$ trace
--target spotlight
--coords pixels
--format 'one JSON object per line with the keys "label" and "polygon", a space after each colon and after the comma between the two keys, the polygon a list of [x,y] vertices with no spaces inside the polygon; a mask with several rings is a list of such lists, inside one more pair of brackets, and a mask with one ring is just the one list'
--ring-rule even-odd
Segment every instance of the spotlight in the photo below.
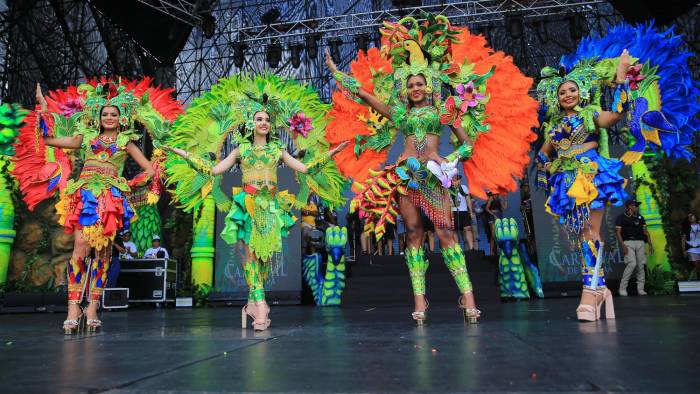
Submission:
{"label": "spotlight", "polygon": [[336,38],[328,41],[329,47],[330,45],[330,50],[332,59],[336,64],[340,63],[341,60],[340,47],[343,43],[341,39],[340,38]]}
{"label": "spotlight", "polygon": [[356,42],[358,50],[360,50],[366,53],[368,48],[369,38],[367,35],[363,34],[356,36]]}
{"label": "spotlight", "polygon": [[210,39],[214,36],[216,25],[216,20],[211,13],[204,13],[200,14],[201,18],[202,18],[201,27],[205,38]]}
{"label": "spotlight", "polygon": [[310,59],[314,59],[317,57],[318,53],[318,34],[310,34],[305,36],[306,46],[307,55]]}
{"label": "spotlight", "polygon": [[282,54],[282,47],[279,42],[275,42],[267,45],[266,58],[267,62],[270,68],[277,68],[281,60]]}
{"label": "spotlight", "polygon": [[233,44],[234,49],[234,53],[233,58],[235,66],[239,69],[243,67],[245,60],[245,50],[247,49],[247,45],[241,42],[236,42],[238,43]]}
{"label": "spotlight", "polygon": [[261,16],[261,23],[265,25],[269,25],[276,22],[282,14],[278,8],[272,8],[269,10]]}
{"label": "spotlight", "polygon": [[577,13],[569,16],[568,18],[569,30],[571,38],[574,42],[578,42],[584,35],[588,34],[588,26],[586,18],[582,15]]}
{"label": "spotlight", "polygon": [[301,61],[301,54],[303,47],[301,44],[292,44],[290,47],[290,51],[291,63],[293,67],[298,69],[300,67]]}
{"label": "spotlight", "polygon": [[506,17],[506,21],[505,22],[507,31],[512,39],[517,39],[522,37],[523,33],[523,20],[521,16],[517,15],[518,16],[510,16]]}

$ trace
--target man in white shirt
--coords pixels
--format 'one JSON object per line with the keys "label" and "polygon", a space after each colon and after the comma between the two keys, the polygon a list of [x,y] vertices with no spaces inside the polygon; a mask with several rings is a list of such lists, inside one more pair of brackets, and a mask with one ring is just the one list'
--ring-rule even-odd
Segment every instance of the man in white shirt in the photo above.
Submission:
{"label": "man in white shirt", "polygon": [[122,248],[119,248],[118,245],[115,245],[119,251],[119,258],[122,260],[129,260],[138,257],[138,250],[135,244],[130,239],[130,234],[129,230],[125,230],[122,234],[122,242],[123,240]]}
{"label": "man in white shirt", "polygon": [[455,229],[458,236],[462,236],[464,244],[465,250],[473,250],[475,247],[474,233],[472,227],[472,218],[474,211],[468,188],[466,185],[461,183],[462,175],[457,175],[453,180],[453,186],[457,188],[457,197],[455,203],[452,208],[453,214],[455,221]]}
{"label": "man in white shirt", "polygon": [[152,241],[152,247],[146,250],[144,254],[144,258],[148,259],[163,258],[169,258],[169,255],[166,249],[160,245],[160,236],[154,234]]}

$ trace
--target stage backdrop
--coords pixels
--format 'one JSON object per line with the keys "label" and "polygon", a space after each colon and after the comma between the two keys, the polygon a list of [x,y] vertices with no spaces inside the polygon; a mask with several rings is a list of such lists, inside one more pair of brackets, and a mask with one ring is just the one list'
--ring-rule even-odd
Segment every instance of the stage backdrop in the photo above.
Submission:
{"label": "stage backdrop", "polygon": [[[272,261],[273,272],[266,285],[266,290],[268,302],[277,303],[300,303],[301,297],[301,242],[300,229],[298,221],[286,239],[283,239],[283,252],[273,256]],[[216,221],[216,248],[214,285],[215,293],[213,298],[223,301],[242,301],[247,299],[247,288],[241,267],[241,263],[245,257],[243,249],[240,245],[229,245],[219,235],[223,229],[226,213],[217,212]],[[299,191],[293,171],[286,167],[278,169],[278,182],[279,190],[288,190],[291,194]],[[228,173],[223,176],[222,189],[227,193],[231,192],[233,186],[241,187],[241,173],[238,171],[234,173]],[[300,219],[298,210],[295,215]]]}
{"label": "stage backdrop", "polygon": [[[545,290],[580,290],[581,272],[580,253],[575,250],[573,242],[569,240],[565,230],[558,219],[547,213],[544,208],[545,200],[545,195],[543,191],[535,191],[532,196],[534,221],[539,270]],[[602,234],[605,244],[605,257],[604,264],[606,275],[606,281],[616,287],[624,269],[623,259],[617,242],[615,238],[615,221],[618,215],[624,212],[624,207],[607,206],[605,215],[602,225]],[[627,190],[631,196],[631,171],[627,165],[621,171],[621,175],[628,179]],[[611,157],[619,157],[624,151],[611,147]],[[531,190],[535,190],[534,175],[531,179]]]}

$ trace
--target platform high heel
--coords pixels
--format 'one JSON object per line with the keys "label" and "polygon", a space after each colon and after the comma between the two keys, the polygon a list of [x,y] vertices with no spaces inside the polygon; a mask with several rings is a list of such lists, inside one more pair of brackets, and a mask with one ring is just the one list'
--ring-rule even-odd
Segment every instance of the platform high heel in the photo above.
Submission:
{"label": "platform high heel", "polygon": [[428,298],[424,297],[426,305],[425,310],[423,311],[416,311],[412,312],[412,317],[416,322],[418,326],[422,326],[427,320],[427,312],[429,305]]}
{"label": "platform high heel", "polygon": [[592,322],[600,319],[603,303],[605,303],[606,319],[615,319],[615,312],[612,294],[609,289],[605,288],[605,289],[596,291],[588,289],[583,289],[584,293],[594,294],[595,298],[595,305],[583,304],[579,305],[576,311],[578,320]]}
{"label": "platform high heel", "polygon": [[481,315],[481,311],[476,308],[469,308],[464,305],[462,296],[460,296],[458,300],[458,306],[462,311],[464,322],[471,324],[476,324]]}
{"label": "platform high heel", "polygon": [[259,302],[255,302],[258,307],[264,306],[266,310],[265,317],[263,318],[255,318],[252,323],[254,331],[263,331],[267,329],[270,325],[271,321],[268,317],[271,310],[264,300]]}
{"label": "platform high heel", "polygon": [[81,307],[81,312],[77,319],[66,319],[63,323],[63,327],[64,335],[72,335],[77,334],[85,328],[86,321],[84,312]]}

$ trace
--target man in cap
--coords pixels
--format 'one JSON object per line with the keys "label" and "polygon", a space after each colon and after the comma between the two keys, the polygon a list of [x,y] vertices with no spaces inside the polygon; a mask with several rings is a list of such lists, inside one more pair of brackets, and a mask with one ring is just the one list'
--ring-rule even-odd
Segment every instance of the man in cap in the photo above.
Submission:
{"label": "man in cap", "polygon": [[653,254],[654,252],[650,237],[646,227],[645,219],[639,213],[639,202],[634,200],[627,200],[625,203],[625,212],[617,217],[615,227],[617,240],[620,245],[626,266],[620,284],[619,292],[620,296],[628,296],[627,289],[629,280],[636,269],[637,275],[636,274],[638,294],[643,296],[647,294],[644,290],[646,257],[645,244],[649,244],[649,253]]}
{"label": "man in cap", "polygon": [[144,258],[150,259],[161,258],[169,258],[169,254],[165,248],[161,246],[160,240],[160,236],[154,235],[152,239],[152,247],[146,250],[144,254]]}

